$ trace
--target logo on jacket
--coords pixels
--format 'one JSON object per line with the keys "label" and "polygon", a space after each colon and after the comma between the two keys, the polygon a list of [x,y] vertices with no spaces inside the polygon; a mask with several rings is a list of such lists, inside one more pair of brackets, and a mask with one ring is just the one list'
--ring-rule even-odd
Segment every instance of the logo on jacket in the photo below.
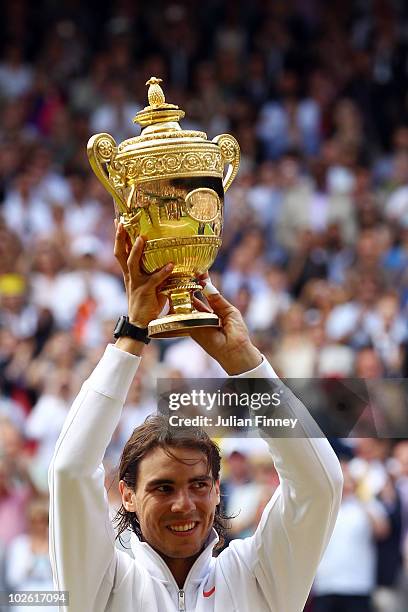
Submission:
{"label": "logo on jacket", "polygon": [[204,591],[203,589],[203,596],[207,598],[211,596],[215,591],[216,587],[214,586],[208,591]]}

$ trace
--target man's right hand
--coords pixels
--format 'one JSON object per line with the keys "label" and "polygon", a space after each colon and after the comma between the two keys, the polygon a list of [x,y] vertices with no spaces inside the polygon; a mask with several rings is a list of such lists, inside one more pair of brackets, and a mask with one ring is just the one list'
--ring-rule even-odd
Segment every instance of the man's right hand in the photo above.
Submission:
{"label": "man's right hand", "polygon": [[166,303],[166,296],[159,292],[160,287],[170,275],[173,269],[173,264],[169,264],[152,274],[145,273],[141,267],[141,260],[145,241],[143,237],[139,236],[132,247],[129,236],[122,223],[117,223],[115,240],[114,253],[121,267],[128,300],[128,315],[130,323],[141,328],[146,328],[151,321],[159,316]]}

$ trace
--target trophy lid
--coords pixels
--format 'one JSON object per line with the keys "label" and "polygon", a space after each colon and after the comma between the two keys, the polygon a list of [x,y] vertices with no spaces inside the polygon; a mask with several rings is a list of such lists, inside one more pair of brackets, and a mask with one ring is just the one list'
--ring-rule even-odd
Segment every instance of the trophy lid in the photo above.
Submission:
{"label": "trophy lid", "polygon": [[175,105],[166,103],[164,93],[159,83],[161,83],[162,79],[156,77],[151,77],[145,84],[149,85],[148,96],[149,106],[145,107],[142,111],[138,112],[133,120],[136,124],[137,122],[143,128],[161,123],[173,122],[177,122],[185,116],[185,112]]}
{"label": "trophy lid", "polygon": [[207,141],[207,136],[205,132],[188,130],[188,131],[182,129],[178,121],[185,116],[185,112],[177,106],[173,104],[166,103],[164,94],[161,85],[162,79],[155,77],[151,77],[145,84],[149,86],[148,93],[148,97],[149,105],[137,113],[133,120],[134,123],[138,123],[142,128],[140,135],[124,141],[118,145],[118,153],[130,153],[141,148],[151,146],[159,141],[164,146],[169,139],[173,140],[175,139],[185,141],[185,139],[196,141]]}

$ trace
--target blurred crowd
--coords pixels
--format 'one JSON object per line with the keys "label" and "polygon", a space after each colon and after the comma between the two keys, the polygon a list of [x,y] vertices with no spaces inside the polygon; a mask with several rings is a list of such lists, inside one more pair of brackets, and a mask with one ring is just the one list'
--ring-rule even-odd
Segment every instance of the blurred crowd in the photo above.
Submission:
{"label": "blurred crowd", "polygon": [[[239,174],[226,196],[223,245],[212,270],[212,281],[242,312],[255,342],[282,377],[317,377],[406,378],[408,370],[408,7],[403,0],[346,0],[338,5],[320,0],[208,0],[199,4],[192,0],[95,2],[14,0],[3,8],[0,34],[0,589],[52,589],[52,581],[47,552],[47,466],[71,401],[111,340],[116,318],[127,310],[120,272],[112,254],[114,232],[112,199],[93,175],[86,156],[86,140],[96,132],[110,132],[118,142],[138,133],[131,119],[146,103],[146,80],[153,75],[163,78],[166,99],[187,111],[182,128],[204,130],[210,138],[227,131],[238,139],[243,154]],[[332,441],[343,464],[346,484],[337,528],[321,565],[308,609],[315,612],[377,611],[406,612],[408,604],[408,440],[358,438]],[[150,343],[106,457],[107,483],[113,515],[118,503],[114,471],[122,448],[131,432],[155,407],[156,377],[222,376],[220,368],[189,339]],[[253,532],[263,507],[279,482],[272,464],[258,445],[224,444],[224,496],[227,513],[235,515],[230,537],[242,537]]]}

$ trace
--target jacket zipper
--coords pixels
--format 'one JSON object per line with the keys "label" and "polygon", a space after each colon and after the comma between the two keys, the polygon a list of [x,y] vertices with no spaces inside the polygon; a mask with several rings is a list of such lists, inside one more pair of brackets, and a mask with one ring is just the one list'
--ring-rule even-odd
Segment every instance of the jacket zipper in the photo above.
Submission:
{"label": "jacket zipper", "polygon": [[180,612],[185,611],[185,591],[180,589],[178,592],[178,604],[179,608],[178,608]]}
{"label": "jacket zipper", "polygon": [[[160,564],[165,573],[168,577],[168,581],[175,586],[178,597],[178,608],[179,612],[185,612],[185,589],[179,589],[177,584],[173,575],[170,571],[167,565],[160,556],[157,552],[151,549],[151,551],[156,559],[156,563]],[[184,584],[184,588],[188,584],[189,580],[194,568],[194,565],[197,563],[198,559],[197,559],[192,567],[191,567]]]}

